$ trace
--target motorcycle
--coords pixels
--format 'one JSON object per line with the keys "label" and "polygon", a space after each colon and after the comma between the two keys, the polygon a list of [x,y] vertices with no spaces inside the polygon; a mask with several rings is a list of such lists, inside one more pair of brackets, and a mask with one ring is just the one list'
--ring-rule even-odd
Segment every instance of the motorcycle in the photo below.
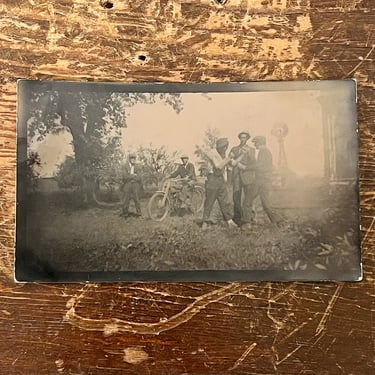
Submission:
{"label": "motorcycle", "polygon": [[[162,221],[167,217],[168,213],[178,212],[179,208],[185,208],[189,210],[193,213],[197,213],[203,209],[205,195],[203,186],[198,184],[193,181],[189,182],[186,179],[180,178],[178,179],[168,179],[163,182],[160,190],[153,194],[148,204],[148,214],[151,219],[157,221]],[[184,185],[187,193],[185,196],[182,192]]]}

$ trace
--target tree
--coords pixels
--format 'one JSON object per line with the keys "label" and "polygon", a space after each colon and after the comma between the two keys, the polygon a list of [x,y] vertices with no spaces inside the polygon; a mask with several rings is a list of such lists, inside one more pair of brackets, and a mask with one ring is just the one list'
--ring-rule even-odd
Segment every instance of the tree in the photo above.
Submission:
{"label": "tree", "polygon": [[82,178],[86,201],[92,198],[92,191],[99,170],[103,170],[104,166],[110,161],[109,153],[119,147],[119,139],[122,128],[126,127],[127,109],[138,103],[154,104],[157,98],[171,106],[178,114],[182,109],[182,104],[179,94],[157,93],[113,93],[105,90],[90,91],[86,89],[76,90],[72,86],[59,90],[48,89],[33,85],[33,93],[27,98],[25,107],[27,112],[28,136],[30,140],[35,139],[41,141],[49,134],[57,134],[67,131],[72,135],[72,142],[75,162]]}
{"label": "tree", "polygon": [[54,176],[60,188],[77,188],[82,186],[82,178],[80,174],[75,160],[73,156],[67,156],[63,162],[58,166],[58,170]]}
{"label": "tree", "polygon": [[208,127],[205,132],[204,141],[204,146],[208,147],[209,148],[215,148],[217,139],[220,137],[220,131],[218,128],[214,128]]}
{"label": "tree", "polygon": [[220,137],[220,130],[216,128],[207,127],[205,131],[205,133],[202,145],[196,145],[195,155],[196,155],[202,159],[202,160],[206,160],[206,156],[204,152],[202,151],[205,149],[214,149],[216,144],[217,139]]}
{"label": "tree", "polygon": [[175,151],[170,153],[166,150],[165,146],[156,147],[151,144],[147,147],[139,146],[136,152],[143,166],[144,170],[143,174],[143,178],[146,184],[159,183],[162,179],[166,177],[174,171],[175,165],[175,160],[177,159],[179,152]]}
{"label": "tree", "polygon": [[26,163],[26,176],[27,186],[33,190],[37,187],[38,181],[40,177],[39,173],[36,169],[41,166],[41,160],[39,154],[36,152],[28,152]]}

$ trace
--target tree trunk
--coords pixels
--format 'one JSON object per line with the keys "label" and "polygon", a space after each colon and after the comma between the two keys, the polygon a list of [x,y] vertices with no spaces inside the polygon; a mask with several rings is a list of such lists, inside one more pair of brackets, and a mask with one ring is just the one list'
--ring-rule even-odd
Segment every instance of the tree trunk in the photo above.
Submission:
{"label": "tree trunk", "polygon": [[[71,133],[73,140],[73,148],[75,159],[79,173],[81,177],[81,184],[80,188],[83,196],[83,201],[85,205],[93,205],[95,202],[93,198],[93,193],[95,178],[90,167],[89,159],[88,146],[88,142],[83,131],[83,127],[76,126],[66,125],[69,129]],[[65,121],[68,121],[65,116]]]}
{"label": "tree trunk", "polygon": [[93,197],[93,193],[95,186],[96,177],[91,165],[88,153],[87,141],[80,137],[76,138],[73,137],[73,143],[75,155],[75,159],[77,164],[78,169],[82,178],[82,186],[81,186],[83,197],[84,203],[90,206],[95,204]]}

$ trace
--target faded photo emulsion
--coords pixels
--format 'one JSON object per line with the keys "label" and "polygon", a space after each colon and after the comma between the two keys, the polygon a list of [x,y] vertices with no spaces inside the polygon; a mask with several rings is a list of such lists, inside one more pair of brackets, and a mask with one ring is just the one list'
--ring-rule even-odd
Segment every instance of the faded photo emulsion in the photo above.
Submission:
{"label": "faded photo emulsion", "polygon": [[17,281],[162,281],[361,280],[357,121],[356,116],[356,85],[354,80],[335,81],[197,84],[130,84],[35,81],[20,80],[18,84],[18,124],[16,248],[15,276]]}

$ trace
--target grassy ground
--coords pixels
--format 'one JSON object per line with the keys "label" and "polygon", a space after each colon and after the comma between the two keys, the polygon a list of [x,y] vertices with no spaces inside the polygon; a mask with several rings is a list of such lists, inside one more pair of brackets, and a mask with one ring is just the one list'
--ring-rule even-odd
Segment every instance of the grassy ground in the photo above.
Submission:
{"label": "grassy ground", "polygon": [[44,195],[33,197],[33,203],[29,210],[27,231],[28,245],[38,257],[47,261],[53,269],[61,271],[104,271],[137,270],[258,269],[307,270],[312,267],[320,270],[335,269],[351,269],[358,263],[358,238],[356,228],[356,212],[351,208],[331,207],[323,202],[305,208],[301,197],[299,204],[295,198],[292,205],[285,202],[279,202],[278,206],[284,206],[278,210],[285,216],[285,224],[280,228],[270,225],[258,202],[258,221],[249,232],[244,232],[238,229],[228,229],[220,223],[204,232],[196,222],[199,216],[169,217],[163,222],[154,222],[146,217],[146,198],[142,202],[144,217],[124,219],[120,217],[118,209],[84,208],[70,207],[67,203],[61,204],[61,199],[48,198]]}

